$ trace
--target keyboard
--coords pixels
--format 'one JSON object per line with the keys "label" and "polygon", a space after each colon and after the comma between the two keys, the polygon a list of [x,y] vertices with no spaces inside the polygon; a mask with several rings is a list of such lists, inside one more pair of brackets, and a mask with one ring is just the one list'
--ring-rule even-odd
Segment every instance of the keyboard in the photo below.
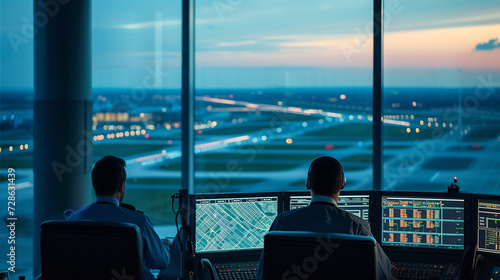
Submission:
{"label": "keyboard", "polygon": [[459,266],[456,264],[434,264],[412,263],[392,263],[398,269],[391,269],[392,276],[393,276],[400,280],[454,280],[458,274],[459,270]]}
{"label": "keyboard", "polygon": [[258,266],[258,262],[250,262],[246,263],[236,263],[220,265],[215,265],[215,268],[219,276],[220,280],[252,280],[256,279],[257,270]]}

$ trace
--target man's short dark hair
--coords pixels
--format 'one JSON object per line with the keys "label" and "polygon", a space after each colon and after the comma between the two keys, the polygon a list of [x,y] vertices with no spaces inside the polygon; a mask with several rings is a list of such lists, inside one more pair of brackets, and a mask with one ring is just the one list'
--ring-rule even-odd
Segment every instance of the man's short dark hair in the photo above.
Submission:
{"label": "man's short dark hair", "polygon": [[124,160],[120,158],[109,155],[102,158],[96,162],[92,171],[92,184],[96,194],[96,196],[111,196],[117,192],[126,179],[126,173],[125,168],[126,164]]}
{"label": "man's short dark hair", "polygon": [[339,161],[332,157],[328,156],[324,156],[316,159],[312,162],[309,168],[308,175],[308,188],[312,189],[315,194],[320,195],[330,196],[336,193],[340,192],[344,185],[344,176],[342,167]]}

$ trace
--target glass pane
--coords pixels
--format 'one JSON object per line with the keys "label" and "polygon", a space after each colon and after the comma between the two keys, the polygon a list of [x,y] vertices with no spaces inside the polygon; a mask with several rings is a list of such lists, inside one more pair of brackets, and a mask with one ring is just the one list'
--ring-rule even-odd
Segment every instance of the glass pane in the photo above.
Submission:
{"label": "glass pane", "polygon": [[124,158],[127,163],[127,177],[125,203],[131,204],[149,216],[161,237],[174,235],[174,215],[170,207],[171,195],[180,188],[181,131],[180,125],[181,113],[180,96],[181,74],[181,2],[156,0],[146,1],[111,1],[93,1],[93,119],[94,141],[93,152],[94,162],[105,155],[110,154]]}
{"label": "glass pane", "polygon": [[305,190],[305,180],[309,164],[315,158],[322,155],[332,155],[344,164],[349,189],[372,189],[372,150],[371,146],[372,130],[372,2],[365,0],[339,2],[334,4],[330,1],[196,1],[196,138],[195,183],[197,192],[228,192],[296,189]]}
{"label": "glass pane", "polygon": [[[1,169],[0,184],[2,190],[1,202],[5,203],[0,214],[2,218],[17,217],[15,232],[15,244],[9,243],[7,238],[10,233],[6,227],[0,231],[3,239],[0,243],[0,260],[3,270],[13,266],[7,262],[10,261],[11,246],[15,246],[15,273],[11,273],[12,279],[16,279],[20,276],[32,277],[33,248],[33,152],[33,74],[34,70],[33,57],[33,1],[25,0],[18,1],[0,1],[0,165]],[[15,198],[16,205],[7,205],[9,183],[15,184],[15,190],[12,197]],[[14,217],[9,212],[8,206],[14,207]],[[9,172],[9,168],[15,171]]]}
{"label": "glass pane", "polygon": [[385,129],[385,165],[384,186],[388,189],[445,191],[456,176],[461,190],[487,193],[495,191],[500,182],[498,175],[500,164],[498,160],[500,123],[498,108],[500,104],[500,45],[497,39],[500,28],[500,2],[487,0],[473,1],[430,1],[386,1],[386,30],[384,38],[385,88]]}

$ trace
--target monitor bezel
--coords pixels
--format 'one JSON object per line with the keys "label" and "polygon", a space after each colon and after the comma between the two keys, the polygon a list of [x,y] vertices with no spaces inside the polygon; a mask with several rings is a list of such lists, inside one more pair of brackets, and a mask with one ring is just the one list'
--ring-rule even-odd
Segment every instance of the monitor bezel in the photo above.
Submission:
{"label": "monitor bezel", "polygon": [[[378,234],[375,237],[384,250],[398,252],[425,253],[433,254],[434,253],[458,254],[462,255],[464,251],[471,242],[471,214],[472,209],[471,204],[471,195],[467,193],[430,192],[417,192],[413,191],[409,192],[401,191],[378,191],[376,201],[377,203],[376,208],[378,211],[375,225],[380,227],[372,230]],[[426,247],[422,248],[410,246],[400,246],[383,244],[382,239],[382,229],[383,219],[382,211],[382,197],[391,197],[398,196],[403,197],[426,198],[435,198],[462,199],[464,202],[464,245],[462,249],[439,248]]]}
{"label": "monitor bezel", "polygon": [[190,216],[190,235],[193,246],[193,249],[196,255],[211,256],[215,256],[223,254],[238,252],[238,254],[248,254],[252,255],[257,252],[261,252],[263,249],[252,249],[236,250],[212,251],[198,252],[196,249],[196,199],[208,199],[227,198],[250,197],[270,197],[275,196],[278,198],[277,203],[278,207],[277,212],[277,216],[283,212],[283,192],[248,192],[246,193],[197,193],[189,195],[189,203],[192,207],[192,213]]}

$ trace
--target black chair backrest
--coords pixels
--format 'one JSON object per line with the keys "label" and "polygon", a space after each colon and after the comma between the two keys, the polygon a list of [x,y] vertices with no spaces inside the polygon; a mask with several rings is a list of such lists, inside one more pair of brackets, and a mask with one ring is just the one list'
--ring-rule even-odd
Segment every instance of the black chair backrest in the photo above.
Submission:
{"label": "black chair backrest", "polygon": [[263,276],[264,280],[287,279],[325,280],[330,279],[378,279],[377,270],[377,259],[376,242],[374,238],[366,236],[310,232],[273,231],[268,233],[264,238],[264,249]]}
{"label": "black chair backrest", "polygon": [[143,270],[143,252],[141,235],[137,225],[125,223],[87,221],[81,220],[77,221],[47,221],[41,224],[41,256],[43,280],[77,280],[100,279],[104,280],[121,279],[129,279],[140,280],[144,279]]}

